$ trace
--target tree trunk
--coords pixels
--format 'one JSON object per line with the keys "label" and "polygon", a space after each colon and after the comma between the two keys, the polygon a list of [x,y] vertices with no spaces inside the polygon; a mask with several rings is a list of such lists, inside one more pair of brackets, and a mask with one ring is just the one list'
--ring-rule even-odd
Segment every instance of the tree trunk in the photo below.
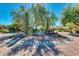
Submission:
{"label": "tree trunk", "polygon": [[29,32],[29,21],[28,17],[29,19],[28,12],[25,12],[25,33],[29,34],[28,30]]}
{"label": "tree trunk", "polygon": [[46,29],[46,33],[48,31],[49,27],[49,21],[47,17],[47,20]]}

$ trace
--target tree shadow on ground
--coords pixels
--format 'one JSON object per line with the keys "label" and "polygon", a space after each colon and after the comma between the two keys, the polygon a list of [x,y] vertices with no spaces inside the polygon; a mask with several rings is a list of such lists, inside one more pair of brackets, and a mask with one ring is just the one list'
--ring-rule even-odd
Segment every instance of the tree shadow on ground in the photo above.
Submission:
{"label": "tree shadow on ground", "polygon": [[[53,34],[48,34],[48,36],[50,36],[54,38],[57,38],[58,40],[62,40],[63,42],[63,40],[70,41],[72,40],[70,38],[63,35],[57,34],[59,33],[55,33]],[[55,39],[55,40],[56,40],[57,39]]]}
{"label": "tree shadow on ground", "polygon": [[8,47],[15,45],[15,44],[23,38],[27,36],[24,34],[18,34],[12,38],[11,39],[10,41],[6,43]]}
{"label": "tree shadow on ground", "polygon": [[79,37],[79,33],[69,33],[69,35],[77,37]]}
{"label": "tree shadow on ground", "polygon": [[[51,55],[59,55],[60,53],[60,51],[56,48],[54,43],[52,42],[53,41],[48,38],[47,40],[45,37],[42,37],[37,39],[35,38],[34,38],[26,40],[19,45],[15,47],[11,48],[11,49],[7,54],[7,56],[10,56],[15,55],[23,49],[29,49],[27,48],[31,47],[29,50],[33,50],[32,49],[33,46],[37,47],[35,49],[36,51],[31,55],[34,56],[43,56],[48,54],[49,53]],[[31,52],[32,51],[28,52],[31,53]],[[47,51],[49,52],[46,52]]]}
{"label": "tree shadow on ground", "polygon": [[2,41],[15,37],[17,35],[10,35],[12,36],[8,36],[0,37],[0,41]]}
{"label": "tree shadow on ground", "polygon": [[11,50],[8,54],[8,56],[15,55],[16,54],[23,49],[27,49],[28,47],[33,45],[34,41],[33,39],[29,39],[31,40],[27,40],[25,41],[21,44],[15,47],[11,48]]}

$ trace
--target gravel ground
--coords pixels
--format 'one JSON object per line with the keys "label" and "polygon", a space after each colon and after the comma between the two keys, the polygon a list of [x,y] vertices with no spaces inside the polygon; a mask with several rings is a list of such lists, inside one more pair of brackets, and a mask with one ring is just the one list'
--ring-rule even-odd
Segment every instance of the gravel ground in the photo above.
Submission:
{"label": "gravel ground", "polygon": [[57,47],[61,50],[59,51],[62,51],[63,52],[65,56],[79,56],[79,37],[72,36],[68,35],[70,33],[63,32],[61,33],[60,31],[60,34],[68,37],[72,38],[72,41],[71,41],[67,44],[60,46]]}
{"label": "gravel ground", "polygon": [[[59,32],[59,34],[63,35],[72,39],[73,40],[65,44],[61,45],[57,45],[56,47],[62,52],[64,52],[62,53],[66,56],[79,56],[79,37],[77,37],[69,35],[69,33],[65,32]],[[2,42],[0,42],[0,57],[2,54],[2,56],[6,54],[10,49],[14,47],[14,46],[6,48],[8,47],[6,45],[4,46],[3,47],[4,43]],[[16,54],[16,56],[19,55],[25,55],[23,56],[27,55],[27,52],[29,52],[28,49],[27,50],[23,50]],[[0,38],[2,36],[10,35],[11,34],[0,34]],[[33,53],[35,51],[33,48]],[[32,54],[32,53],[31,52],[31,54]],[[50,56],[50,55],[49,54],[49,56]]]}

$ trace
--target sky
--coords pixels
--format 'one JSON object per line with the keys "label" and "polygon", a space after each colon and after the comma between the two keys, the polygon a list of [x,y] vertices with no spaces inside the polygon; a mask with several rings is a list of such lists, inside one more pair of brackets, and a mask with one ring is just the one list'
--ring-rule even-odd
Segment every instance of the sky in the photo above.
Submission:
{"label": "sky", "polygon": [[[20,7],[19,6],[23,5],[28,8],[29,6],[30,8],[32,4],[30,3],[0,3],[0,24],[4,24],[7,25],[12,23],[11,20],[12,20],[11,17],[11,13],[12,9],[16,9]],[[46,8],[50,11],[52,11],[53,10],[55,14],[58,18],[59,19],[63,9],[69,4],[66,3],[48,3],[44,4]],[[57,27],[58,26],[61,24],[58,20],[56,23]],[[74,3],[73,5],[75,5]]]}

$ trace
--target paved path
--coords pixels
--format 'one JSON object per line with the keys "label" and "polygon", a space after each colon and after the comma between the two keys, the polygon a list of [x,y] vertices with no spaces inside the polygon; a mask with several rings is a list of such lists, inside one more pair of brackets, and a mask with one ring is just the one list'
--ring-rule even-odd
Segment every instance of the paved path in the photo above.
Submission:
{"label": "paved path", "polygon": [[11,33],[1,34],[0,32],[0,37],[11,36],[11,35],[15,35],[17,33]]}
{"label": "paved path", "polygon": [[68,35],[68,33],[63,33],[65,32],[59,34],[66,36],[67,36],[73,39],[73,41],[72,41],[67,44],[60,46],[57,47],[65,54],[63,55],[70,56],[79,56],[79,37],[71,36]]}

